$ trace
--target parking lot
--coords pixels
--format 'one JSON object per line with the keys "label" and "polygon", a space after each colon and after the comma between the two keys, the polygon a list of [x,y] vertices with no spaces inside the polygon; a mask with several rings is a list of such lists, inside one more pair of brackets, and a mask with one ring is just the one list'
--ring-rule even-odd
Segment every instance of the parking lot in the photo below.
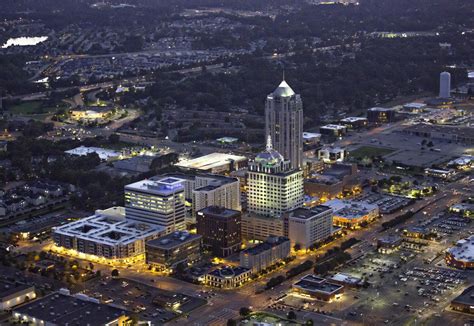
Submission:
{"label": "parking lot", "polygon": [[117,305],[127,310],[136,312],[144,320],[149,320],[154,324],[162,324],[178,317],[206,304],[206,300],[201,298],[193,297],[178,293],[168,291],[127,279],[113,279],[110,277],[104,277],[89,284],[85,293],[102,301],[102,302]]}
{"label": "parking lot", "polygon": [[379,206],[380,212],[383,214],[389,214],[409,205],[413,202],[411,199],[400,197],[369,192],[358,198],[358,200],[365,201],[371,204],[375,204]]}

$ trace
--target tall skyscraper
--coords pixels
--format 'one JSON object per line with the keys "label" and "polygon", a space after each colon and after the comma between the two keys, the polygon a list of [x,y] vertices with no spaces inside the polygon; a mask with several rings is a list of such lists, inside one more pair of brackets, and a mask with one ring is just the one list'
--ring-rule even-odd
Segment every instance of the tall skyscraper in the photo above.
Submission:
{"label": "tall skyscraper", "polygon": [[442,98],[449,98],[451,97],[450,93],[451,89],[451,74],[448,72],[442,72],[440,75],[440,84],[439,97]]}
{"label": "tall skyscraper", "polygon": [[183,180],[170,177],[166,177],[157,181],[149,180],[144,180],[131,184],[125,186],[125,202],[126,218],[133,220],[144,222],[161,226],[165,228],[167,233],[185,229],[185,198]]}
{"label": "tall skyscraper", "polygon": [[272,147],[271,137],[268,137],[266,150],[260,153],[256,156],[255,160],[249,163],[248,180],[248,211],[264,216],[273,217],[280,217],[282,213],[295,209],[302,206],[304,197],[303,190],[303,172],[298,168],[292,168],[289,160],[285,160],[283,156]]}
{"label": "tall skyscraper", "polygon": [[284,79],[277,88],[271,93],[267,97],[265,109],[266,137],[270,136],[274,144],[275,149],[282,154],[285,159],[291,161],[291,168],[301,168],[303,163],[303,107],[300,95],[295,93]]}

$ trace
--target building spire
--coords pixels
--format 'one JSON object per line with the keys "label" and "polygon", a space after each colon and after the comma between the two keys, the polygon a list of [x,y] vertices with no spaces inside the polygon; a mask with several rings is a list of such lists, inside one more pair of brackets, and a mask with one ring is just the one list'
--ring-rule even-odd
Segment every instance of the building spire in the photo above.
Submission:
{"label": "building spire", "polygon": [[268,135],[267,140],[266,146],[266,150],[269,151],[273,149],[272,144],[272,140],[270,135]]}

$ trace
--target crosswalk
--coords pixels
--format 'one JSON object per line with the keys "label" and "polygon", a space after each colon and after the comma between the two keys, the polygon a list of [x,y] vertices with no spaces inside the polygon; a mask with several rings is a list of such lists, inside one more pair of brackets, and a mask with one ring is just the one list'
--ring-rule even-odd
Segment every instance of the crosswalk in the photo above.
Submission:
{"label": "crosswalk", "polygon": [[209,319],[208,317],[204,322],[194,323],[194,326],[217,326],[226,325],[228,319],[235,319],[240,316],[239,315],[238,311],[233,310],[228,308],[225,308],[221,310],[209,315]]}

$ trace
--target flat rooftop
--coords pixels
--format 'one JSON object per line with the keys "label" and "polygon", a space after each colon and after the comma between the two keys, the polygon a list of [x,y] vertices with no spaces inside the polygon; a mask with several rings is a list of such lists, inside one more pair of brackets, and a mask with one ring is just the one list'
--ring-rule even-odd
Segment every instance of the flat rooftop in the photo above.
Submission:
{"label": "flat rooftop", "polygon": [[230,267],[225,267],[216,269],[207,274],[220,278],[231,278],[236,277],[240,275],[249,271],[250,269],[240,266],[236,267],[232,267],[228,266]]}
{"label": "flat rooftop", "polygon": [[115,207],[102,211],[98,210],[95,214],[89,217],[60,226],[53,229],[53,233],[77,238],[112,246],[117,245],[124,245],[132,243],[139,239],[143,239],[155,234],[164,232],[164,228],[160,226],[131,220],[125,219],[125,209],[122,207]]}
{"label": "flat rooftop", "polygon": [[325,212],[332,211],[330,207],[322,205],[320,205],[310,208],[298,208],[290,212],[292,218],[305,219],[310,219],[317,215],[318,215]]}
{"label": "flat rooftop", "polygon": [[387,112],[394,111],[394,109],[392,108],[376,107],[371,107],[373,108],[369,108],[368,111],[379,112]]}
{"label": "flat rooftop", "polygon": [[474,138],[474,128],[467,126],[458,126],[436,125],[422,123],[410,126],[403,129],[404,132],[421,133],[427,133],[446,134],[455,135],[462,138]]}
{"label": "flat rooftop", "polygon": [[33,289],[34,287],[29,285],[16,283],[12,283],[2,280],[0,280],[0,300],[8,300],[9,297],[19,292],[24,291],[28,289]]}
{"label": "flat rooftop", "polygon": [[347,117],[342,119],[341,118],[340,122],[347,123],[349,123],[361,121],[367,121],[367,118],[363,117]]}
{"label": "flat rooftop", "polygon": [[341,285],[328,282],[324,279],[310,275],[306,275],[306,276],[292,286],[305,290],[317,293],[332,294],[338,291],[344,287]]}
{"label": "flat rooftop", "polygon": [[96,147],[89,147],[81,146],[79,147],[65,151],[65,153],[72,155],[81,156],[85,156],[88,154],[93,153],[97,153],[100,159],[105,160],[112,158],[119,157],[120,153],[113,150]]}
{"label": "flat rooftop", "polygon": [[197,212],[197,214],[203,214],[213,216],[217,216],[225,218],[230,218],[235,216],[236,215],[241,214],[238,210],[229,209],[221,207],[213,206],[209,206]]}
{"label": "flat rooftop", "polygon": [[325,125],[320,127],[320,129],[325,129],[338,130],[342,130],[347,128],[346,126],[342,125],[328,124],[330,125]]}
{"label": "flat rooftop", "polygon": [[373,211],[378,209],[378,205],[372,204],[362,201],[343,200],[337,199],[326,201],[325,205],[331,207],[336,215],[346,218],[359,218]]}
{"label": "flat rooftop", "polygon": [[285,242],[289,242],[289,239],[285,237],[272,237],[273,241],[269,242],[270,241],[266,241],[255,246],[244,250],[240,253],[244,254],[253,255],[257,255],[263,252],[270,250],[274,247],[280,245]]}
{"label": "flat rooftop", "polygon": [[239,156],[230,154],[218,153],[213,153],[193,159],[176,163],[175,166],[182,168],[191,169],[203,170],[207,171],[233,162],[243,162],[247,160],[247,158],[243,156]]}
{"label": "flat rooftop", "polygon": [[467,287],[462,293],[451,301],[451,303],[461,304],[465,305],[474,306],[474,285],[470,285],[472,286]]}
{"label": "flat rooftop", "polygon": [[447,250],[447,251],[454,259],[458,261],[469,262],[474,262],[474,235],[467,238],[459,240],[456,244],[456,245],[448,249]]}
{"label": "flat rooftop", "polygon": [[57,292],[27,303],[13,310],[13,314],[23,314],[46,322],[46,324],[63,325],[104,325],[116,320],[121,316],[130,314],[128,311],[115,307],[64,294]]}
{"label": "flat rooftop", "polygon": [[156,248],[163,249],[171,249],[177,247],[194,240],[202,238],[202,236],[197,234],[192,234],[186,231],[176,231],[164,236],[147,242],[146,245]]}
{"label": "flat rooftop", "polygon": [[173,177],[167,176],[160,179],[155,180],[147,179],[136,182],[125,186],[125,190],[134,191],[145,193],[160,195],[167,195],[182,191],[184,191],[184,187],[183,183],[185,180]]}

